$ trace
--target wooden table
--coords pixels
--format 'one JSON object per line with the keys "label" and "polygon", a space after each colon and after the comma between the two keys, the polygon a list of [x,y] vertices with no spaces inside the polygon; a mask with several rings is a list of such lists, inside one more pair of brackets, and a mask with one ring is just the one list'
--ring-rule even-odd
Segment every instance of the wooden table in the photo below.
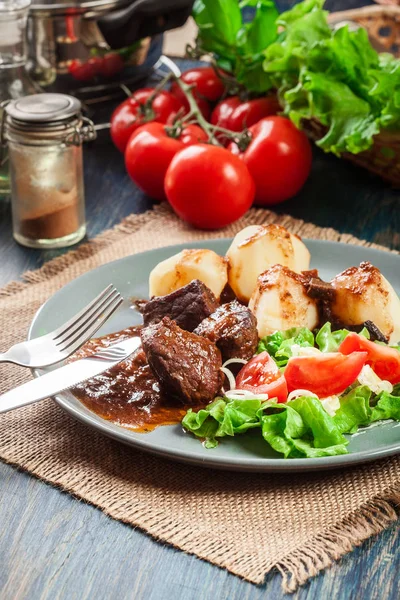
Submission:
{"label": "wooden table", "polygon": [[[271,574],[263,586],[257,587],[199,559],[157,542],[140,531],[109,518],[97,509],[5,464],[0,465],[0,600],[41,599],[88,599],[181,600],[248,600],[282,598],[279,574]],[[276,209],[323,226],[328,226],[400,250],[400,195],[375,178],[349,164],[316,150],[312,173],[306,186],[298,196]],[[289,598],[346,600],[366,598],[397,599],[400,562],[400,531],[397,523],[376,538],[371,539]],[[88,239],[110,227],[132,212],[139,213],[151,208],[152,202],[136,189],[125,173],[121,155],[114,149],[105,133],[85,151],[85,177],[87,204]],[[9,204],[0,202],[0,285],[17,278],[26,270],[36,268],[62,251],[34,251],[19,246],[12,240]]]}

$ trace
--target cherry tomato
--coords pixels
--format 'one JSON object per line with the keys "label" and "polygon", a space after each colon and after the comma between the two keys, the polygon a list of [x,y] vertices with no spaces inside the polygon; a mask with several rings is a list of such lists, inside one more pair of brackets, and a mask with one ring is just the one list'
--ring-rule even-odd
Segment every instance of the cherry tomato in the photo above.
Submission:
{"label": "cherry tomato", "polygon": [[[154,90],[150,88],[144,88],[137,91],[120,105],[116,108],[111,117],[111,136],[114,143],[121,152],[124,152],[129,139],[133,132],[148,120],[142,109]],[[154,113],[154,118],[152,120],[162,123],[166,123],[170,116],[177,113],[182,107],[181,102],[174,96],[170,92],[162,90],[156,96],[152,102],[151,107]]]}
{"label": "cherry tomato", "polygon": [[207,140],[208,136],[198,125],[188,125],[184,127],[178,138],[171,137],[163,124],[156,122],[149,122],[136,130],[130,137],[125,153],[125,163],[128,173],[135,183],[148,195],[159,200],[165,199],[164,184],[165,173],[174,155],[186,146]]}
{"label": "cherry tomato", "polygon": [[287,384],[289,392],[298,389],[305,389],[318,395],[318,397],[322,398],[341,393],[350,385],[355,381],[366,361],[367,356],[367,352],[353,352],[347,356],[339,352],[334,353],[322,353],[317,355],[294,357],[290,358],[285,369],[284,374]]}
{"label": "cherry tomato", "polygon": [[255,205],[268,206],[280,203],[295,195],[304,184],[311,170],[312,156],[311,146],[305,134],[296,128],[290,120],[279,116],[272,116],[263,119],[248,129],[252,139],[246,150],[242,153],[234,142],[227,147],[232,152],[240,156],[247,165],[256,185]]}
{"label": "cherry tomato", "polygon": [[252,126],[265,117],[275,115],[281,108],[277,99],[271,96],[272,97],[267,97],[259,98],[247,101],[240,104],[233,110],[228,119],[227,128],[233,131],[239,132]]}
{"label": "cherry tomato", "polygon": [[94,56],[96,57],[93,57],[88,60],[88,64],[91,66],[92,70],[94,76],[100,75],[102,70],[103,64],[103,58],[99,56]]}
{"label": "cherry tomato", "polygon": [[275,362],[266,351],[265,351],[254,357],[241,369],[236,378],[236,388],[250,391],[256,394],[268,394],[269,399],[277,398],[278,402],[286,402],[288,394],[286,381]]}
{"label": "cherry tomato", "polygon": [[370,365],[373,370],[381,379],[386,380],[394,385],[400,382],[400,353],[397,349],[375,343],[355,333],[349,333],[341,344],[338,351],[346,355],[356,352],[367,352],[366,364]]}
{"label": "cherry tomato", "polygon": [[239,96],[232,96],[223,100],[217,104],[213,111],[211,115],[211,124],[227,129],[229,128],[229,120],[234,110],[242,104]]}
{"label": "cherry tomato", "polygon": [[[187,84],[193,86],[192,92],[204,117],[208,119],[210,115],[210,107],[207,101],[214,102],[218,100],[223,94],[225,90],[225,86],[220,78],[212,67],[199,67],[188,70],[181,75],[181,80]],[[171,86],[171,92],[181,100],[185,107],[187,113],[189,110],[189,105],[184,94],[177,83],[173,82]]]}
{"label": "cherry tomato", "polygon": [[84,82],[89,81],[95,77],[95,71],[92,65],[88,62],[83,62],[78,59],[72,61],[68,67],[68,71],[72,76],[76,80]]}
{"label": "cherry tomato", "polygon": [[104,55],[102,59],[101,69],[100,70],[100,74],[104,77],[108,78],[112,77],[122,71],[124,67],[124,62],[122,58],[119,54],[115,52],[111,52]]}
{"label": "cherry tomato", "polygon": [[226,150],[218,146],[205,145],[197,144],[184,149],[174,156],[168,168],[165,178],[165,192],[168,200],[175,212],[184,220],[196,227],[204,229],[216,229],[221,228],[233,222],[242,216],[251,206],[254,196],[254,183],[245,164]]}

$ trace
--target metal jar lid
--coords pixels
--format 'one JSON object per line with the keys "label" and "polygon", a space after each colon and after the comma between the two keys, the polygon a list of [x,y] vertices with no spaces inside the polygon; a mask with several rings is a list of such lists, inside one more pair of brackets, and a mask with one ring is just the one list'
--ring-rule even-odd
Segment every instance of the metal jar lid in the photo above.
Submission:
{"label": "metal jar lid", "polygon": [[96,136],[92,122],[81,115],[81,102],[75,97],[63,94],[53,93],[42,93],[23,97],[7,103],[4,108],[2,127],[2,140],[17,136],[19,142],[23,143],[24,139],[28,142],[43,141],[53,141],[57,140],[62,143],[78,145],[84,141],[94,140]]}
{"label": "metal jar lid", "polygon": [[8,116],[21,122],[29,124],[42,125],[68,120],[75,116],[79,115],[81,111],[81,102],[75,97],[63,94],[53,93],[42,93],[23,97],[11,102],[4,108]]}

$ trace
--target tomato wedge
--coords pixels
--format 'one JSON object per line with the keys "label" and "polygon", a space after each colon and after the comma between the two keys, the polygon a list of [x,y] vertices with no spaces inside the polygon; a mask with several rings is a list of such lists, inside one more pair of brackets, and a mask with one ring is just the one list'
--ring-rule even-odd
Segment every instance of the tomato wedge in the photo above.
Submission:
{"label": "tomato wedge", "polygon": [[341,344],[338,351],[348,356],[351,352],[367,352],[366,364],[370,365],[373,370],[381,379],[386,380],[393,384],[400,383],[400,353],[397,349],[375,343],[356,333],[349,333]]}
{"label": "tomato wedge", "polygon": [[289,392],[298,389],[306,389],[322,398],[341,393],[350,385],[355,381],[366,361],[367,356],[367,352],[354,352],[346,356],[338,351],[334,353],[322,353],[319,355],[295,357],[290,358],[284,372],[284,376],[286,380]]}
{"label": "tomato wedge", "polygon": [[270,399],[277,398],[278,402],[286,402],[288,393],[286,381],[275,362],[271,357],[268,352],[265,351],[254,357],[241,369],[236,378],[236,388],[243,389],[254,393],[267,394]]}

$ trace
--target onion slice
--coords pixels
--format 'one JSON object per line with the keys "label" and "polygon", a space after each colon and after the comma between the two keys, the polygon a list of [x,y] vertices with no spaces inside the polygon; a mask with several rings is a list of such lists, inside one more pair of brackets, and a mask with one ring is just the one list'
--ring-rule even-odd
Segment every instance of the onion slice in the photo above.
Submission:
{"label": "onion slice", "polygon": [[314,393],[306,389],[296,389],[289,393],[287,400],[287,402],[288,402],[294,399],[302,396],[313,397],[319,399],[317,395]]}

